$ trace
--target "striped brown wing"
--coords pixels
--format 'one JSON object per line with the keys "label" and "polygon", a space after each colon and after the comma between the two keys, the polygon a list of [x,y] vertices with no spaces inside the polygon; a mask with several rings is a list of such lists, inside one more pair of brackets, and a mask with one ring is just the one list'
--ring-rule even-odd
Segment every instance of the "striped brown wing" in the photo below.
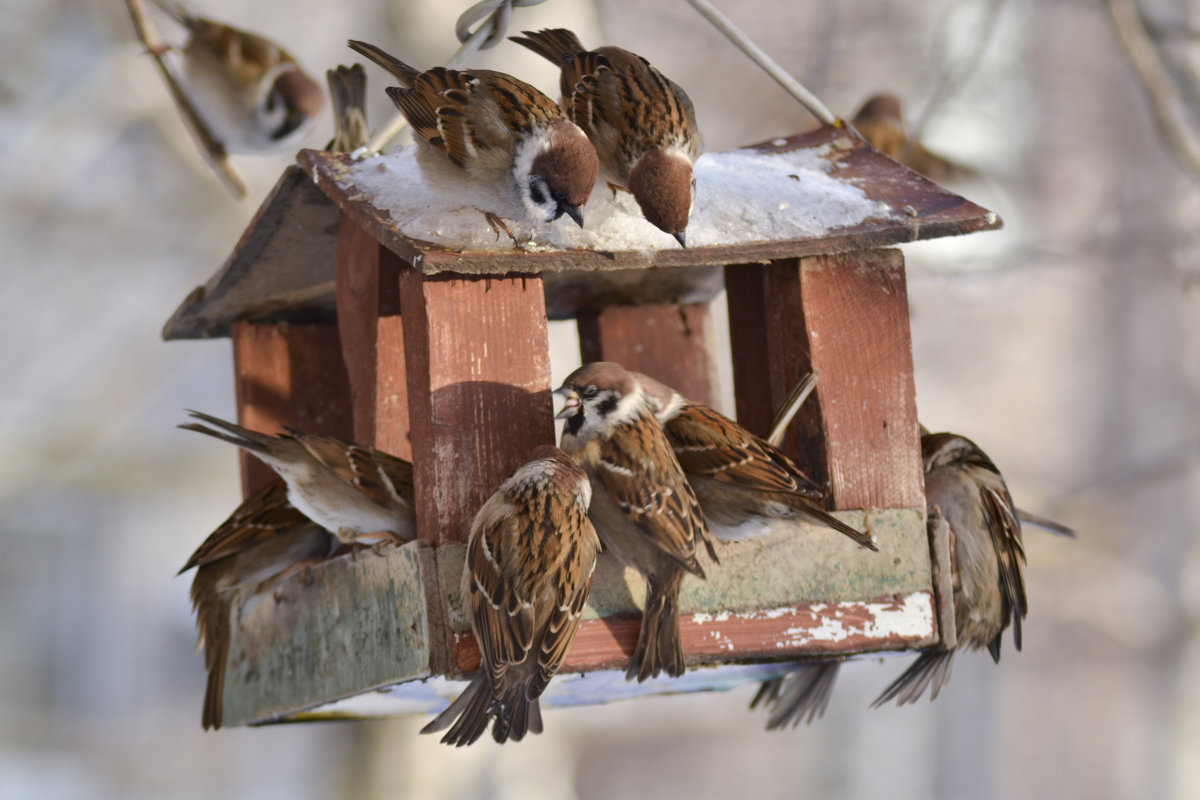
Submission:
{"label": "striped brown wing", "polygon": [[617,47],[601,47],[594,52],[608,61],[610,69],[597,73],[597,85],[593,105],[596,117],[615,121],[619,119],[631,135],[625,137],[622,155],[630,165],[645,151],[653,148],[680,147],[694,160],[700,155],[701,143],[692,103],[684,91],[641,57]]}
{"label": "striped brown wing", "polygon": [[384,507],[410,507],[413,497],[411,464],[405,461],[378,450],[344,442],[335,438],[308,434],[293,434],[315,461],[345,482],[353,485],[374,502]]}
{"label": "striped brown wing", "polygon": [[[985,520],[998,560],[1000,586],[1003,603],[1002,617],[1005,628],[1011,621],[1015,648],[1021,649],[1021,623],[1028,611],[1024,574],[1025,553],[1023,548],[1020,525],[1012,499],[999,473],[978,466],[974,468],[979,484]],[[999,648],[999,639],[1002,628],[990,646],[995,658]]]}
{"label": "striped brown wing", "polygon": [[796,493],[814,499],[823,497],[818,486],[800,471],[796,465],[775,447],[751,434],[736,423],[712,409],[694,404],[687,404],[665,426],[667,435],[676,456],[685,473],[751,490]]}
{"label": "striped brown wing", "polygon": [[602,485],[623,513],[643,531],[657,547],[695,574],[703,574],[695,557],[698,542],[708,543],[708,533],[698,501],[670,447],[661,426],[648,411],[637,419],[620,427],[615,435],[601,443],[597,473]]}
{"label": "striped brown wing", "polygon": [[285,481],[276,478],[243,502],[194,552],[179,573],[244,551],[309,521],[302,513],[289,504]]}

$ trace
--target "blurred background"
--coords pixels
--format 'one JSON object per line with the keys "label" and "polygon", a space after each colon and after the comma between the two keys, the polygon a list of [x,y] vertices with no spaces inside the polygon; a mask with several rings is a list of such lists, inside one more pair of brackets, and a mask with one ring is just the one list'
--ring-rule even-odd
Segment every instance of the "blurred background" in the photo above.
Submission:
{"label": "blurred background", "polygon": [[[1004,231],[906,246],[919,411],[926,426],[970,435],[1002,468],[1017,502],[1079,529],[1076,543],[1027,531],[1029,612],[1022,654],[1008,643],[998,667],[984,653],[959,657],[952,682],[935,703],[867,712],[866,706],[907,661],[867,659],[844,668],[829,714],[813,726],[770,734],[746,707],[755,688],[547,712],[547,734],[501,748],[485,741],[459,752],[417,735],[422,719],[201,731],[204,674],[187,596],[190,577],[172,577],[189,553],[239,502],[234,451],[173,428],[187,407],[233,416],[232,360],[228,340],[162,343],[159,330],[179,301],[218,268],[290,157],[234,158],[252,193],[235,203],[199,158],[119,0],[0,0],[0,617],[0,798],[232,797],[597,798],[607,797],[1188,798],[1200,796],[1200,405],[1200,193],[1194,164],[1179,156],[1199,137],[1200,4],[1186,0],[1142,0],[1141,32],[1161,70],[1148,89],[1122,46],[1111,11],[1139,13],[1132,0],[844,0],[840,3],[740,0],[719,3],[751,37],[844,117],[880,89],[900,95],[927,145],[981,173],[952,188],[1004,217]],[[587,44],[615,43],[644,55],[689,91],[711,151],[814,128],[815,121],[681,0],[554,0],[513,14],[513,29],[572,26]],[[467,4],[433,0],[193,0],[193,9],[281,40],[314,75],[351,59],[345,39],[367,38],[421,67],[443,61],[457,48],[452,22]],[[509,43],[471,62],[512,71],[556,95],[553,67]],[[571,370],[572,327],[556,326],[555,378]],[[372,121],[389,109],[380,71],[369,68]],[[326,114],[304,146],[323,147],[332,129]],[[180,36],[158,16],[168,42]]]}

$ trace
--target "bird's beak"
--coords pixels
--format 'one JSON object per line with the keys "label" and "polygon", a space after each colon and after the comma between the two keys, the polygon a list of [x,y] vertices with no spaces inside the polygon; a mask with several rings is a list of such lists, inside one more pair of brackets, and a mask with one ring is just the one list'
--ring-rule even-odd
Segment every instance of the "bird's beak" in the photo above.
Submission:
{"label": "bird's beak", "polygon": [[680,231],[672,235],[680,244],[685,250],[687,246],[685,238],[685,231]]}
{"label": "bird's beak", "polygon": [[564,402],[562,409],[555,415],[555,419],[561,419],[573,416],[582,403],[577,393],[572,390],[563,387],[553,393],[554,396],[562,398]]}
{"label": "bird's beak", "polygon": [[570,204],[564,203],[559,206],[560,212],[566,214],[582,228],[584,225],[583,216],[581,210],[577,207]]}

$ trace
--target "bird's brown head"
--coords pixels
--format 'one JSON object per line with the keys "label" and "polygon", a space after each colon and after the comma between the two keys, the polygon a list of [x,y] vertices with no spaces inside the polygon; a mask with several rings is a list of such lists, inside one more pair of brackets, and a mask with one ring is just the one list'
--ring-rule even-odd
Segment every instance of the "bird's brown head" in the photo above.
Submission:
{"label": "bird's brown head", "polygon": [[663,231],[675,237],[682,246],[686,246],[684,233],[687,226],[693,204],[695,185],[692,163],[686,156],[678,153],[669,153],[660,149],[652,149],[642,156],[630,171],[629,188],[647,220]]}
{"label": "bird's brown head", "polygon": [[541,209],[549,222],[564,214],[583,227],[582,208],[590,197],[598,176],[599,162],[595,149],[582,130],[566,119],[558,119],[551,122],[548,129],[548,145],[533,158],[530,170],[528,192],[533,205]]}
{"label": "bird's brown head", "polygon": [[924,473],[928,474],[936,469],[953,464],[978,466],[998,474],[998,470],[988,456],[973,442],[965,437],[953,433],[941,432],[939,433],[926,433],[921,438],[922,456]]}
{"label": "bird's brown head", "polygon": [[614,362],[594,362],[582,366],[569,376],[554,394],[563,399],[564,405],[556,417],[566,419],[563,435],[564,449],[571,451],[571,444],[584,444],[609,432],[618,425],[634,420],[650,407],[645,393],[635,375]]}
{"label": "bird's brown head", "polygon": [[325,104],[325,94],[321,87],[300,69],[294,67],[282,71],[275,80],[265,101],[265,111],[277,119],[281,118],[279,125],[271,131],[271,138],[275,141],[283,141],[299,130],[321,113]]}

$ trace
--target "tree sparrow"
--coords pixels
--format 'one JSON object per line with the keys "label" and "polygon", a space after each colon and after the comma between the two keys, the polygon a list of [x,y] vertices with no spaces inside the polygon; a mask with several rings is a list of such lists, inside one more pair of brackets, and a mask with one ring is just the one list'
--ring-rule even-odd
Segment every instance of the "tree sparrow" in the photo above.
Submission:
{"label": "tree sparrow", "polygon": [[388,94],[413,127],[417,144],[417,162],[429,186],[452,199],[470,198],[497,231],[501,227],[513,238],[501,218],[538,224],[551,222],[565,214],[582,227],[582,209],[591,194],[599,171],[595,148],[549,97],[527,84],[505,73],[486,70],[452,70],[437,66],[422,73],[370,44],[352,40],[349,47],[380,65],[400,81],[401,87],[388,87]]}
{"label": "tree sparrow", "polygon": [[[956,649],[987,649],[998,663],[1003,632],[1012,624],[1015,649],[1021,650],[1021,620],[1028,614],[1023,567],[1025,560],[1018,514],[1001,474],[986,454],[971,441],[954,433],[924,433],[921,438],[928,523],[931,534],[939,526],[948,526],[951,546],[952,583],[957,647],[926,651],[871,704],[874,708],[896,699],[898,705],[915,702],[929,688],[931,701],[948,682]],[[764,684],[754,702],[764,699],[775,704],[767,728],[774,728],[823,714],[840,663],[823,661]],[[1052,522],[1048,530],[1074,538],[1074,531]],[[805,693],[800,684],[826,684],[826,691]]]}
{"label": "tree sparrow", "polygon": [[815,502],[823,496],[818,487],[782,452],[715,410],[689,400],[661,382],[639,373],[633,373],[649,397],[656,416],[662,424],[669,442],[701,504],[710,532],[721,540],[740,540],[763,535],[777,528],[783,521],[801,521],[828,526],[870,550],[878,549],[869,536],[831,516]]}
{"label": "tree sparrow", "polygon": [[543,727],[538,699],[563,660],[578,627],[591,584],[600,542],[587,514],[592,490],[585,471],[557,447],[543,446],[534,450],[528,462],[515,471],[483,505],[472,522],[462,583],[462,596],[469,599],[470,621],[483,658],[480,669],[463,693],[421,732],[439,732],[454,723],[441,742],[462,746],[476,742],[493,718],[492,733],[496,742],[520,741],[527,732],[542,733]]}
{"label": "tree sparrow", "polygon": [[171,0],[153,1],[188,31],[189,38],[182,50],[184,79],[203,118],[213,135],[231,153],[260,153],[277,151],[293,144],[305,134],[323,109],[325,101],[321,87],[303,71],[289,53],[270,40],[216,21],[193,15]]}
{"label": "tree sparrow", "polygon": [[288,573],[306,561],[327,556],[335,543],[333,537],[289,504],[285,482],[277,479],[250,497],[203,542],[179,573],[198,567],[190,592],[208,675],[202,717],[203,729],[221,728],[225,666],[229,651],[233,609],[255,594],[266,592]]}
{"label": "tree sparrow", "polygon": [[326,75],[331,98],[334,126],[334,137],[325,149],[332,152],[352,153],[367,144],[370,135],[366,117],[366,75],[362,65],[357,63],[350,67],[340,65],[334,70],[327,70]]}
{"label": "tree sparrow", "polygon": [[203,433],[236,445],[257,456],[274,469],[287,483],[289,501],[308,518],[335,534],[342,543],[374,544],[386,541],[401,543],[413,540],[416,536],[414,512],[412,464],[372,448],[347,443],[334,438],[291,431],[274,436],[257,432],[200,412],[190,411],[189,415],[222,429],[217,430],[195,423],[181,424],[180,428]]}
{"label": "tree sparrow", "polygon": [[587,472],[594,490],[590,516],[604,544],[623,564],[633,567],[645,577],[648,589],[640,637],[625,677],[642,681],[663,671],[674,677],[683,674],[685,667],[679,628],[678,594],[685,572],[705,577],[696,555],[697,545],[703,542],[713,560],[717,560],[697,498],[686,478],[653,411],[651,401],[635,376],[616,363],[596,362],[579,367],[555,393],[566,401],[557,418],[566,418],[560,444]]}
{"label": "tree sparrow", "polygon": [[638,55],[610,45],[589,52],[569,29],[548,29],[510,38],[561,67],[562,102],[572,120],[583,129],[595,146],[607,179],[613,186],[628,187],[647,220],[686,246],[685,232],[696,192],[692,165],[701,153],[702,143],[691,102],[683,90]]}
{"label": "tree sparrow", "polygon": [[974,175],[975,171],[931,152],[918,141],[910,137],[903,119],[900,99],[886,92],[869,97],[852,119],[852,126],[876,149],[893,159],[937,182],[966,179]]}

